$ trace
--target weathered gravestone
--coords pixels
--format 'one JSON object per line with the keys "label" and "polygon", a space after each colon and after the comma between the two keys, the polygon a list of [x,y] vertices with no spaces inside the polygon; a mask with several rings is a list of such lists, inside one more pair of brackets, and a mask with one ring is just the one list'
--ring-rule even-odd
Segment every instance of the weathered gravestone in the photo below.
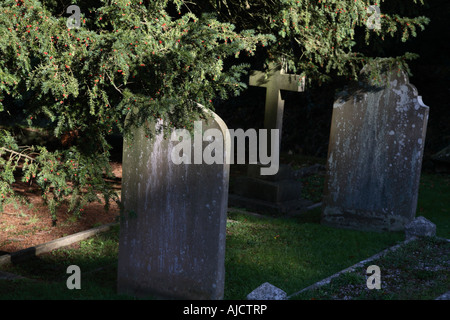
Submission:
{"label": "weathered gravestone", "polygon": [[362,230],[390,231],[403,230],[405,225],[414,219],[416,212],[419,184],[429,108],[424,105],[415,87],[409,83],[408,76],[403,72],[386,72],[388,84],[381,87],[374,86],[367,81],[360,82],[351,92],[342,92],[334,103],[329,145],[327,169],[323,202],[322,224],[331,226]]}
{"label": "weathered gravestone", "polygon": [[[260,175],[261,168],[267,165],[260,163],[253,163],[248,165],[247,175],[237,178],[233,189],[229,199],[231,205],[242,207],[260,212],[277,213],[287,213],[300,211],[311,203],[301,198],[301,183],[295,178],[293,169],[288,165],[280,165],[277,173],[268,175]],[[289,74],[279,65],[271,64],[267,73],[259,71],[252,71],[249,80],[250,86],[266,87],[266,96],[264,126],[270,135],[272,130],[278,130],[278,147],[274,150],[271,144],[271,138],[267,138],[268,144],[266,150],[277,158],[278,164],[281,141],[281,135],[283,119],[284,105],[284,100],[282,97],[281,90],[300,92],[304,91],[305,82],[303,78],[298,75]]]}
{"label": "weathered gravestone", "polygon": [[[174,164],[173,152],[179,143],[171,138],[164,139],[163,133],[157,135],[151,140],[145,137],[144,128],[134,129],[134,141],[124,141],[122,196],[124,214],[120,227],[120,236],[118,274],[118,292],[136,296],[155,295],[159,297],[171,299],[222,299],[224,291],[224,267],[229,170],[229,165],[224,161],[218,163],[206,164],[184,163]],[[229,138],[226,134],[228,130],[225,124],[216,114],[201,123],[201,130],[212,129],[224,135],[223,150],[214,150],[222,152],[224,158],[229,150]],[[201,147],[205,151],[210,144],[205,135],[202,140],[193,141],[191,155]],[[188,134],[183,140],[192,136]]]}

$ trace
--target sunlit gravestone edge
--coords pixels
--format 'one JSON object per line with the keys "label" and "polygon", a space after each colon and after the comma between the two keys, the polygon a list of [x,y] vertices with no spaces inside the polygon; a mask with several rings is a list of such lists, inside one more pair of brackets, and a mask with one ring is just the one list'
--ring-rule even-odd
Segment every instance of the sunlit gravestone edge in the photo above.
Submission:
{"label": "sunlit gravestone edge", "polygon": [[[122,194],[123,210],[120,231],[118,277],[118,292],[137,296],[155,295],[162,298],[187,299],[222,299],[224,294],[226,219],[228,199],[229,165],[227,161],[210,164],[175,164],[172,160],[172,150],[179,142],[170,140],[170,136],[165,138],[163,132],[150,139],[146,137],[144,128],[133,128],[133,142],[124,141]],[[215,114],[211,112],[212,116],[202,122],[203,129],[215,128],[222,132],[224,139],[222,156],[227,157],[230,147],[227,125]],[[204,149],[211,143],[207,141],[201,141]],[[192,154],[198,141],[194,140]]]}

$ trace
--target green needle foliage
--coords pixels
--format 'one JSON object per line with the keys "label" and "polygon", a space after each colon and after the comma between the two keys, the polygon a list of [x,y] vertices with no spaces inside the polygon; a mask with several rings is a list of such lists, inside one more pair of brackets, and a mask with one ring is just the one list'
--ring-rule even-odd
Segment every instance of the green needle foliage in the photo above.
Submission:
{"label": "green needle foliage", "polygon": [[[167,1],[66,1],[63,7],[54,1],[20,0],[5,0],[0,7],[0,52],[3,58],[0,62],[0,101],[7,98],[24,101],[19,117],[29,126],[42,125],[65,143],[65,147],[50,151],[43,146],[20,148],[9,130],[1,130],[0,163],[0,202],[13,199],[14,192],[11,186],[15,180],[14,171],[22,170],[22,181],[38,184],[54,218],[58,207],[70,198],[69,210],[79,214],[87,202],[99,200],[98,193],[102,194],[106,204],[115,196],[104,181],[104,174],[109,174],[109,145],[104,138],[115,130],[124,131],[124,117],[132,110],[138,110],[127,120],[127,126],[140,125],[160,118],[167,126],[190,127],[193,120],[202,115],[198,103],[211,108],[213,99],[237,93],[246,86],[239,80],[247,65],[237,63],[225,70],[223,61],[228,57],[239,56],[241,51],[256,52],[256,45],[265,45],[274,37],[247,31],[236,32],[232,24],[219,22],[213,14],[194,15],[181,0]],[[68,15],[64,15],[67,6],[75,3],[81,8],[80,28],[67,28]],[[2,119],[16,112],[14,104],[0,103],[0,112]]]}
{"label": "green needle foliage", "polygon": [[[372,1],[355,0],[351,1],[235,0],[219,1],[141,0],[3,0],[0,7],[0,123],[43,128],[62,143],[57,149],[41,145],[20,145],[12,127],[4,127],[0,132],[0,212],[5,202],[18,200],[11,185],[18,179],[38,185],[55,221],[57,208],[67,201],[71,212],[80,214],[87,203],[103,199],[107,208],[110,199],[119,199],[105,181],[105,175],[110,177],[108,135],[117,132],[127,135],[131,126],[146,126],[160,119],[163,130],[175,127],[191,128],[194,120],[202,116],[201,104],[208,109],[213,109],[213,100],[239,94],[246,86],[241,79],[250,66],[241,59],[266,50],[269,60],[286,61],[289,68],[295,72],[300,71],[311,81],[327,81],[331,72],[356,77],[362,65],[372,62],[372,58],[352,50],[358,41],[358,30],[366,33],[362,40],[368,42],[374,37],[401,34],[404,41],[429,21],[424,17],[408,18],[393,14],[381,16],[381,30],[369,30],[365,25],[372,14],[366,11]],[[68,28],[68,5],[77,5],[80,9],[80,28]],[[413,53],[392,59],[406,67],[405,58],[413,58]],[[153,132],[148,128],[149,139]]]}
{"label": "green needle foliage", "polygon": [[[418,14],[420,5],[424,5],[423,0],[400,1],[396,0],[244,0],[210,0],[209,4],[219,12],[222,18],[235,24],[240,28],[251,28],[263,33],[269,33],[276,36],[276,40],[268,49],[268,59],[284,59],[289,69],[304,74],[309,83],[321,83],[331,80],[332,75],[344,76],[351,79],[357,79],[361,68],[368,64],[375,65],[380,58],[365,52],[362,47],[376,41],[380,47],[388,37],[400,37],[403,42],[416,35],[418,29],[423,30],[430,20],[423,16],[413,16]],[[418,57],[412,53],[406,53],[397,57],[385,57],[384,62],[396,67],[409,71],[406,61]],[[406,17],[399,14],[413,7]],[[379,28],[374,26],[378,19],[380,24]],[[370,6],[378,6],[378,12],[374,9]]]}

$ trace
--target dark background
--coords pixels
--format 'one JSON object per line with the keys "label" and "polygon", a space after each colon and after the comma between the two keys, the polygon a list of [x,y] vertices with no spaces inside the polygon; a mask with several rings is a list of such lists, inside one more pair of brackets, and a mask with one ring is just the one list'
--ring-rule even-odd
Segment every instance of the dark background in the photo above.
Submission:
{"label": "dark background", "polygon": [[[358,51],[370,56],[398,56],[406,52],[418,53],[420,58],[409,63],[412,73],[409,81],[416,86],[425,103],[430,109],[424,157],[424,167],[433,170],[432,155],[450,145],[450,29],[450,0],[428,0],[424,6],[409,1],[386,1],[381,4],[382,13],[394,12],[402,16],[413,16],[424,15],[431,20],[424,31],[418,31],[417,37],[412,37],[405,43],[401,42],[400,35],[392,39],[388,37],[382,42],[376,40],[366,47],[363,40],[358,42],[363,44],[353,50]],[[335,94],[349,82],[335,76],[331,82],[310,87],[303,93],[284,92],[285,106],[281,148],[283,153],[291,151],[295,154],[325,158],[327,154],[332,112]],[[263,128],[265,93],[265,88],[250,87],[239,96],[223,101],[215,101],[216,113],[224,119],[230,129]],[[23,116],[24,105],[29,97],[25,96],[23,100],[16,100],[6,97],[4,103],[13,105],[11,119],[4,112],[1,116],[0,123],[10,123]],[[266,53],[261,52],[254,57],[240,59],[238,63],[245,62],[251,63],[252,69],[260,70]],[[55,11],[64,14],[64,1],[49,0],[54,2]],[[122,145],[115,135],[109,139],[116,147]],[[97,2],[91,1],[88,6],[93,6]],[[360,38],[364,38],[364,30],[361,31]],[[241,80],[248,84],[248,77]],[[116,150],[119,157],[121,152]]]}
{"label": "dark background", "polygon": [[[450,144],[450,2],[446,0],[429,1],[427,7],[417,6],[414,10],[406,8],[400,9],[399,15],[413,16],[418,14],[426,16],[431,20],[424,31],[418,30],[417,37],[413,37],[405,43],[401,42],[400,38],[386,39],[382,44],[375,42],[368,47],[355,48],[366,54],[374,56],[398,56],[406,52],[418,53],[421,57],[409,62],[411,70],[410,82],[416,87],[424,102],[430,109],[424,156],[424,168],[433,169],[433,164],[431,156]],[[344,80],[336,77],[332,82],[318,86],[311,87],[302,93],[285,93],[285,107],[283,125],[282,152],[291,151],[296,154],[319,157],[327,157],[329,134],[334,98],[336,93],[348,83]],[[216,111],[225,121],[229,128],[235,129],[262,128],[264,116],[265,88],[250,87],[239,96],[216,104]],[[261,59],[257,57],[249,61],[254,68],[259,68]],[[390,9],[399,11],[399,7]],[[248,83],[248,78],[244,81]]]}

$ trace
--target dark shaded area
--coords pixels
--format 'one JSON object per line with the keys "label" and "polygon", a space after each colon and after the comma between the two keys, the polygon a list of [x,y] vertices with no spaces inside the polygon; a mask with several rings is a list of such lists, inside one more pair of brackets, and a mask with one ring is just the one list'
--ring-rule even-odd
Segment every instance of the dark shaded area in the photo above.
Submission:
{"label": "dark shaded area", "polygon": [[[424,31],[417,30],[417,37],[412,38],[405,43],[401,42],[400,36],[393,38],[387,38],[383,41],[375,39],[370,45],[354,49],[369,55],[385,57],[390,56],[399,56],[407,52],[419,53],[420,59],[408,62],[411,69],[410,83],[416,86],[426,105],[430,107],[430,111],[424,157],[424,168],[433,169],[434,164],[429,158],[434,154],[450,144],[450,105],[448,97],[450,93],[450,34],[446,19],[450,14],[450,2],[443,0],[427,1],[425,6],[411,4],[410,6],[382,3],[382,10],[393,11],[405,16],[423,15],[428,17],[431,21]],[[327,157],[329,136],[333,104],[337,93],[350,83],[344,79],[335,77],[333,81],[325,84],[309,87],[306,92],[300,93],[284,92],[285,100],[282,146],[282,153],[291,151],[297,154],[321,157]],[[217,102],[216,111],[225,121],[229,128],[262,128],[264,116],[265,89],[250,87],[238,97],[230,99],[225,102]],[[252,69],[260,69],[264,54],[248,60],[252,65]],[[249,79],[243,79],[247,84]]]}
{"label": "dark shaded area", "polygon": [[[418,35],[405,43],[401,42],[399,35],[392,39],[388,37],[383,41],[374,38],[369,46],[362,45],[354,49],[368,55],[385,57],[401,55],[406,51],[418,53],[420,58],[409,63],[412,73],[409,81],[416,86],[425,104],[430,107],[430,111],[424,157],[424,167],[432,169],[434,165],[430,160],[431,156],[450,144],[450,104],[448,100],[450,88],[450,34],[446,17],[450,16],[450,3],[445,0],[428,0],[425,6],[414,4],[407,5],[396,2],[381,3],[382,13],[391,11],[406,16],[426,15],[431,21],[424,31],[418,30]],[[285,103],[282,143],[282,153],[291,151],[295,154],[320,157],[326,157],[327,153],[333,103],[338,92],[349,83],[344,79],[335,77],[332,82],[307,88],[306,92],[301,93],[283,92]],[[216,101],[216,111],[225,121],[230,129],[262,128],[264,120],[265,88],[250,87],[239,96],[223,101]],[[33,99],[33,92],[28,92],[20,99],[13,99],[9,96],[5,96],[5,104],[10,105],[9,114],[3,112],[0,124],[8,124],[12,122],[21,122],[25,124],[23,120],[26,103]],[[239,63],[251,63],[251,69],[261,70],[267,53],[264,49],[255,57],[240,56]],[[113,147],[111,153],[114,161],[120,161],[122,140],[118,134],[107,138]],[[51,0],[46,3],[51,11],[58,15],[66,15],[65,10],[72,2]],[[78,6],[93,8],[100,6],[98,1],[79,1]],[[61,148],[61,141],[52,141],[56,143],[50,149]],[[39,126],[45,127],[49,124],[33,122]],[[87,11],[83,14],[95,16],[94,12]],[[92,145],[82,140],[80,145]],[[248,85],[248,77],[241,80]],[[228,63],[237,63],[234,59]]]}
{"label": "dark shaded area", "polygon": [[450,2],[446,1],[434,1],[432,6],[424,14],[431,18],[430,24],[424,32],[420,33],[415,41],[406,45],[407,50],[415,51],[420,54],[420,58],[411,64],[411,70],[413,74],[409,81],[416,86],[420,95],[422,96],[424,103],[430,107],[430,114],[428,124],[427,137],[425,147],[425,159],[427,160],[433,154],[439,151],[450,144],[450,104],[449,100],[450,90],[450,32],[446,18],[450,16]]}

